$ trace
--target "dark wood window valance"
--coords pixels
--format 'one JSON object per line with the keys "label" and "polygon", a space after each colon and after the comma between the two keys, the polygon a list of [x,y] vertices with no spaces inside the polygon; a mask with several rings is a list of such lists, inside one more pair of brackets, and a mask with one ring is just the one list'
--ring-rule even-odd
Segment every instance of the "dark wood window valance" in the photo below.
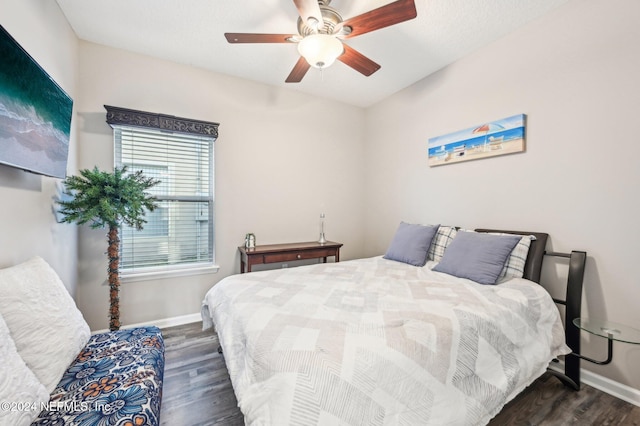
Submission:
{"label": "dark wood window valance", "polygon": [[106,122],[112,126],[131,126],[147,128],[190,134],[195,134],[209,136],[216,138],[218,137],[218,129],[219,123],[209,122],[178,117],[163,114],[153,113],[105,105],[104,106],[107,111]]}

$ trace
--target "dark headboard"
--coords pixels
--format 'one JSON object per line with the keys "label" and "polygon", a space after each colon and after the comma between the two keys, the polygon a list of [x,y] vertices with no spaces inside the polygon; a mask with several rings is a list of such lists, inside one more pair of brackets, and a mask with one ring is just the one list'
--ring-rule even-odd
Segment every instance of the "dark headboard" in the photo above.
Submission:
{"label": "dark headboard", "polygon": [[539,283],[541,274],[542,264],[548,237],[547,233],[504,230],[490,229],[477,229],[474,231],[479,232],[503,233],[521,235],[533,235],[537,238],[532,241],[530,247],[524,270],[524,278]]}

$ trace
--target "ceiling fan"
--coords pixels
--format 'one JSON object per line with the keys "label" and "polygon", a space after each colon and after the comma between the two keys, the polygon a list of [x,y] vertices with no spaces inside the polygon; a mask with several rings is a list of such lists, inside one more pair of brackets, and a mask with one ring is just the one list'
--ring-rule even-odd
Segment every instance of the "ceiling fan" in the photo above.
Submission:
{"label": "ceiling fan", "polygon": [[300,82],[311,66],[322,69],[328,67],[337,59],[366,76],[375,73],[381,66],[341,41],[412,19],[417,16],[414,0],[398,0],[349,19],[343,20],[339,13],[329,5],[332,0],[293,0],[300,14],[297,23],[298,34],[224,33],[228,43],[297,43],[299,52],[301,56],[285,81],[289,83]]}

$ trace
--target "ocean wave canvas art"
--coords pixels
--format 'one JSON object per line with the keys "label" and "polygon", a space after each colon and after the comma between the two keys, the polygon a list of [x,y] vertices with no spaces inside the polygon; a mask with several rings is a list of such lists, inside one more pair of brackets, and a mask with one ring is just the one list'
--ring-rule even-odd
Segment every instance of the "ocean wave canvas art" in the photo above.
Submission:
{"label": "ocean wave canvas art", "polygon": [[44,175],[60,178],[66,177],[66,171],[68,155],[73,101],[65,92],[11,36],[4,28],[0,26],[0,110],[0,163]]}
{"label": "ocean wave canvas art", "polygon": [[435,166],[520,152],[525,151],[525,114],[519,114],[513,116],[490,122],[452,133],[432,138],[428,142],[428,161],[430,166]]}

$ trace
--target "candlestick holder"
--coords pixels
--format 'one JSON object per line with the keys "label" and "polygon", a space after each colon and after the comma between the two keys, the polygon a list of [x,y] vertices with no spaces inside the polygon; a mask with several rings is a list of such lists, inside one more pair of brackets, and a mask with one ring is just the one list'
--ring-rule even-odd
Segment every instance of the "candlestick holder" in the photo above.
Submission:
{"label": "candlestick holder", "polygon": [[325,238],[324,227],[325,214],[321,212],[320,216],[319,231],[320,233],[318,243],[323,244],[327,242],[327,239]]}

